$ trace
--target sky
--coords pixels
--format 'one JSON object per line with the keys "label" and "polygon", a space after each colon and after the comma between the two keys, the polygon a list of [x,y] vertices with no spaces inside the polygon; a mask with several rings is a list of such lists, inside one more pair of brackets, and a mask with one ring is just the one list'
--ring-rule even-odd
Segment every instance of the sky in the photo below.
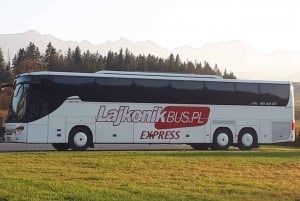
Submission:
{"label": "sky", "polygon": [[261,53],[271,53],[278,50],[293,51],[300,51],[300,0],[294,0],[25,0],[0,0],[0,34],[19,33],[34,29],[42,34],[49,34],[63,40],[81,41],[86,40],[98,45],[109,41],[115,41],[122,37],[135,42],[150,40],[169,50],[182,46],[188,46],[200,48],[207,44],[236,40],[242,41]]}

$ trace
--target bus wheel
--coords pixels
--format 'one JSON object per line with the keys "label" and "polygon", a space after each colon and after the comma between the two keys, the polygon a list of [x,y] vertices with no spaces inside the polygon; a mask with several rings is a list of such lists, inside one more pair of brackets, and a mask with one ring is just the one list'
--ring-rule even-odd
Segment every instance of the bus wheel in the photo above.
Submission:
{"label": "bus wheel", "polygon": [[75,151],[82,151],[87,149],[91,144],[91,136],[90,132],[86,129],[81,127],[76,127],[72,129],[69,136],[69,144],[71,149]]}
{"label": "bus wheel", "polygon": [[238,140],[238,146],[240,150],[250,150],[257,144],[257,140],[256,133],[254,131],[248,130],[243,130],[239,133]]}
{"label": "bus wheel", "polygon": [[52,143],[52,145],[56,150],[63,151],[68,150],[70,147],[68,143]]}
{"label": "bus wheel", "polygon": [[210,144],[204,143],[198,143],[196,144],[190,144],[191,147],[196,150],[208,150],[208,149],[210,146]]}
{"label": "bus wheel", "polygon": [[227,150],[232,143],[232,134],[229,129],[224,128],[220,128],[216,130],[213,136],[213,141],[212,148],[216,150]]}

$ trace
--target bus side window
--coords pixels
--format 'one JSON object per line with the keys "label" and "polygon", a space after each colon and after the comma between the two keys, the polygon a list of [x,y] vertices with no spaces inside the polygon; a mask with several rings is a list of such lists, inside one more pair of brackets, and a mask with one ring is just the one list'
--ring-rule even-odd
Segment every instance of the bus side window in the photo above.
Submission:
{"label": "bus side window", "polygon": [[206,90],[208,101],[209,103],[219,105],[234,105],[235,97],[235,90],[234,83],[228,82],[206,82]]}
{"label": "bus side window", "polygon": [[289,98],[289,85],[285,84],[260,84],[260,105],[273,106],[283,106],[287,105]]}
{"label": "bus side window", "polygon": [[33,121],[43,117],[47,115],[49,111],[49,95],[48,90],[44,89],[45,88],[38,86],[40,85],[32,85],[29,93],[28,100],[27,115],[28,121]]}
{"label": "bus side window", "polygon": [[170,83],[172,94],[172,101],[174,101],[174,103],[180,103],[185,104],[183,103],[196,104],[204,104],[207,102],[205,93],[204,92],[204,82],[198,81],[193,81],[175,80],[171,80]]}
{"label": "bus side window", "polygon": [[168,80],[145,79],[144,79],[136,79],[134,80],[134,84],[136,91],[136,96],[135,100],[138,102],[149,103],[153,102],[154,103],[161,103],[168,102],[168,95],[167,90],[169,86]]}
{"label": "bus side window", "polygon": [[103,102],[108,101],[115,102],[130,102],[134,101],[133,94],[134,96],[134,91],[132,90],[133,84],[133,80],[130,78],[105,78],[101,77],[96,79],[97,88],[98,98],[97,102]]}
{"label": "bus side window", "polygon": [[237,105],[251,105],[255,106],[259,104],[258,96],[259,92],[259,89],[258,84],[254,83],[236,83],[236,96]]}

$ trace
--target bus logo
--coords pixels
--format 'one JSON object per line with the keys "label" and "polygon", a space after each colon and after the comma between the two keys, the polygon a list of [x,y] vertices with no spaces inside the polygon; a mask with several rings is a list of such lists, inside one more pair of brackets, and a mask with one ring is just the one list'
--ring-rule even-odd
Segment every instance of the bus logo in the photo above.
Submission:
{"label": "bus logo", "polygon": [[209,117],[210,109],[209,107],[200,107],[178,106],[168,106],[164,108],[163,107],[155,106],[150,110],[132,110],[127,106],[121,106],[117,109],[113,109],[107,110],[105,105],[101,105],[99,109],[98,114],[96,121],[99,122],[112,122],[114,126],[118,126],[122,123],[154,123],[155,129],[169,129],[174,128],[193,127],[205,125],[207,122]]}
{"label": "bus logo", "polygon": [[158,129],[178,128],[189,127],[204,126],[207,122],[209,117],[210,109],[209,107],[199,107],[177,106],[168,106],[162,111],[164,114],[164,121],[161,120],[157,122],[155,122],[155,128]]}

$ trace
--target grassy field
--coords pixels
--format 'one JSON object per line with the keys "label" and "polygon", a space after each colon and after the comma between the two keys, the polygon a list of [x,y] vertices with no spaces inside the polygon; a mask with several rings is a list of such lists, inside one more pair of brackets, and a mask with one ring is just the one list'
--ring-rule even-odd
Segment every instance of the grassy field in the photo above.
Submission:
{"label": "grassy field", "polygon": [[0,201],[11,200],[129,200],[147,200],[151,201],[176,200],[270,200],[300,201],[300,149],[277,147],[264,147],[253,151],[241,151],[233,150],[224,152],[212,151],[144,151],[134,152],[130,151],[122,152],[100,152],[96,151],[88,152],[38,152],[16,153],[0,153]]}

